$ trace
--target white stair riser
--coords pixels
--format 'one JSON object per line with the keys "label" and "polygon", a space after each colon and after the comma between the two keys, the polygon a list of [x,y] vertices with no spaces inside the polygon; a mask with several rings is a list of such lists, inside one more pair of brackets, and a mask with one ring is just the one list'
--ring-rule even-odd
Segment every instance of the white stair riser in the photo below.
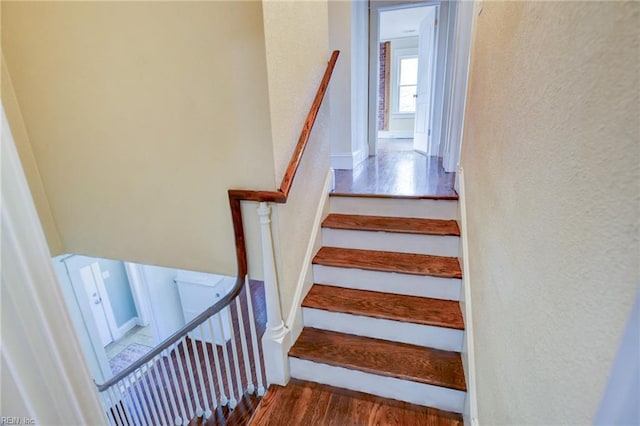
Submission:
{"label": "white stair riser", "polygon": [[330,212],[335,213],[361,215],[368,215],[398,217],[415,218],[450,219],[456,219],[458,200],[407,199],[393,198],[351,197],[330,196]]}
{"label": "white stair riser", "polygon": [[323,246],[358,249],[434,255],[440,256],[457,257],[459,249],[459,237],[455,236],[442,236],[370,231],[345,230],[341,229],[322,228],[322,238]]}
{"label": "white stair riser", "polygon": [[303,308],[303,317],[305,326],[355,335],[404,343],[450,351],[461,352],[462,348],[463,334],[462,330],[382,319],[310,308]]}
{"label": "white stair riser", "polygon": [[366,393],[416,404],[458,413],[462,413],[464,406],[466,392],[447,388],[363,372],[355,370],[332,366],[292,357],[289,357],[291,377]]}
{"label": "white stair riser", "polygon": [[313,265],[313,275],[315,283],[355,289],[365,290],[449,300],[460,300],[461,279],[447,278],[365,270],[350,268],[333,267],[321,265]]}

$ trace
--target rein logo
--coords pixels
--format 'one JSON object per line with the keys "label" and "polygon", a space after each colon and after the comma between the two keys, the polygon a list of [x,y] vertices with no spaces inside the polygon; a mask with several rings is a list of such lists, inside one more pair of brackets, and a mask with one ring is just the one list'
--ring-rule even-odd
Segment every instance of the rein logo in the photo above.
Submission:
{"label": "rein logo", "polygon": [[0,419],[0,425],[35,425],[36,423],[34,419],[27,417],[19,417],[15,416],[11,417],[1,416]]}

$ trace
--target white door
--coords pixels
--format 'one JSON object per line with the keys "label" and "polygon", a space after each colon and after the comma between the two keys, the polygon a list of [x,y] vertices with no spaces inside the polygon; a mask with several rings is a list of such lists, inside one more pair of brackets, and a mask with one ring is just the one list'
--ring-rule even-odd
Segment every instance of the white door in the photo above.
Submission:
{"label": "white door", "polygon": [[437,8],[434,6],[427,9],[426,16],[422,21],[419,28],[418,63],[418,75],[416,93],[417,92],[414,137],[414,149],[425,154],[428,153],[431,131],[430,127],[431,121],[433,74],[435,58],[435,32],[436,14]]}
{"label": "white door", "polygon": [[80,274],[83,286],[89,301],[91,312],[96,324],[101,343],[103,347],[112,342],[113,340],[104,306],[103,299],[98,289],[98,287],[92,268],[93,265],[89,265],[80,269]]}

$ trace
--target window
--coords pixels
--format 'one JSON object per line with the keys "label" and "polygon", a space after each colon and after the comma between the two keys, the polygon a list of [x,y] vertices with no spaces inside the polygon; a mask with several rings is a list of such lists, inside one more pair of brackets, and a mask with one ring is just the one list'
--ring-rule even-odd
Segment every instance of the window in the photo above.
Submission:
{"label": "window", "polygon": [[416,107],[417,71],[418,73],[418,60],[417,56],[407,56],[403,57],[400,57],[398,63],[398,98],[397,111],[400,113],[415,113]]}

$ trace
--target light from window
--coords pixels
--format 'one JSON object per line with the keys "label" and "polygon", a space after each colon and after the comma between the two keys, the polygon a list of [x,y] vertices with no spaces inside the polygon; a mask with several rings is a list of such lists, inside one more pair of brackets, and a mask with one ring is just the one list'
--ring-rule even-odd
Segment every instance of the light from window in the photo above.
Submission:
{"label": "light from window", "polygon": [[418,57],[406,57],[400,59],[399,64],[398,106],[398,112],[403,113],[414,113],[416,109],[416,95],[417,83],[418,61]]}

